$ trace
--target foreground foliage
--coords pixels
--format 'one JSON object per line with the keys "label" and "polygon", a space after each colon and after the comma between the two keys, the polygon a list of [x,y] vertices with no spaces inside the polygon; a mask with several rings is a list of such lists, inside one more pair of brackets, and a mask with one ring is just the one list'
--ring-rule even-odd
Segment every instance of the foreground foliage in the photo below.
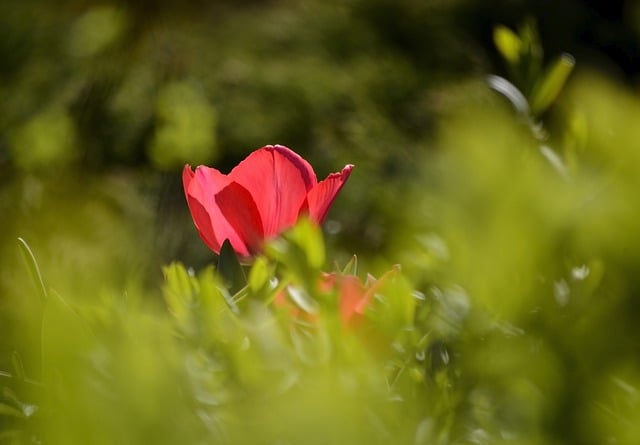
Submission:
{"label": "foreground foliage", "polygon": [[542,152],[540,135],[495,96],[479,93],[442,127],[439,152],[425,161],[401,211],[408,217],[405,229],[396,231],[392,240],[401,266],[367,279],[355,259],[339,267],[331,264],[321,232],[305,222],[271,242],[251,266],[238,264],[229,246],[223,247],[216,266],[195,271],[176,262],[165,267],[161,299],[130,284],[125,294],[108,292],[84,301],[50,290],[46,270],[40,275],[28,248],[22,247],[37,287],[22,286],[23,309],[14,323],[13,357],[0,373],[2,438],[9,443],[149,443],[327,443],[515,443],[519,444],[637,442],[639,369],[638,354],[637,304],[640,215],[634,121],[640,117],[640,101],[598,77],[578,75],[566,94],[565,127],[543,141],[558,157],[550,158]]}

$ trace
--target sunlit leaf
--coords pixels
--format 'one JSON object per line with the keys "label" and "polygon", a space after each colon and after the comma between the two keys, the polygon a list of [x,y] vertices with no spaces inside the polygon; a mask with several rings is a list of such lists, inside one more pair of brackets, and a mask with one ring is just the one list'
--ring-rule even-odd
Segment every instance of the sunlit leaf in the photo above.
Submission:
{"label": "sunlit leaf", "polygon": [[521,41],[517,34],[510,29],[501,25],[499,25],[494,28],[493,35],[494,43],[504,58],[512,65],[517,63],[519,59],[522,45]]}
{"label": "sunlit leaf", "polygon": [[554,102],[562,90],[575,65],[575,59],[569,54],[564,53],[560,56],[547,70],[543,76],[538,80],[531,95],[531,109],[534,115],[540,115]]}
{"label": "sunlit leaf", "polygon": [[302,219],[293,229],[285,234],[285,238],[296,244],[305,253],[306,260],[311,267],[318,269],[324,265],[325,259],[324,240],[323,242],[322,233],[319,227],[307,219]]}
{"label": "sunlit leaf", "polygon": [[372,319],[387,333],[392,335],[410,326],[413,322],[416,302],[411,285],[402,275],[398,266],[386,273],[374,282],[368,285],[373,293],[373,301],[368,311]]}
{"label": "sunlit leaf", "polygon": [[271,278],[273,273],[273,269],[266,258],[261,256],[261,257],[256,258],[249,272],[248,281],[249,288],[255,293],[259,293],[267,284]]}
{"label": "sunlit leaf", "polygon": [[353,255],[349,261],[342,270],[342,274],[347,275],[357,275],[357,264],[357,256]]}
{"label": "sunlit leaf", "polygon": [[204,311],[207,311],[213,322],[219,317],[227,313],[230,309],[234,312],[238,312],[238,305],[222,281],[220,276],[216,272],[213,267],[207,267],[198,274],[198,278],[200,286],[200,293],[199,297]]}
{"label": "sunlit leaf", "polygon": [[165,282],[163,288],[163,294],[169,310],[183,327],[188,321],[190,312],[194,303],[198,290],[198,281],[190,274],[181,263],[172,263],[162,269],[165,277]]}
{"label": "sunlit leaf", "polygon": [[285,266],[287,273],[292,275],[298,280],[304,283],[311,288],[316,285],[316,280],[325,261],[325,257],[324,242],[320,228],[308,220],[303,219],[294,227],[285,233],[280,237],[273,240],[267,244],[265,249],[267,256],[274,259]]}

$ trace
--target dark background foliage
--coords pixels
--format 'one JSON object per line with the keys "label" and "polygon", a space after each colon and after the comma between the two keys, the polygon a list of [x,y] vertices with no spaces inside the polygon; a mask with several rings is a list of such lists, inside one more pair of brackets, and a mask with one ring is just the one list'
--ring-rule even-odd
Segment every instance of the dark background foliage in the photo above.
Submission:
{"label": "dark background foliage", "polygon": [[[346,249],[369,254],[389,251],[386,232],[396,216],[386,195],[402,194],[403,179],[413,176],[416,159],[429,148],[435,122],[452,107],[448,92],[461,82],[488,72],[503,73],[490,36],[496,23],[516,28],[531,17],[537,22],[544,49],[550,57],[566,50],[576,56],[581,67],[593,65],[633,82],[638,71],[637,2],[552,1],[352,1],[342,2],[249,1],[233,2],[181,2],[155,1],[110,3],[17,1],[3,2],[0,31],[0,73],[2,80],[0,171],[7,186],[31,177],[46,190],[65,176],[70,194],[87,181],[117,176],[131,188],[131,194],[141,194],[152,216],[145,229],[159,231],[152,243],[160,261],[184,255],[199,264],[208,261],[188,226],[177,174],[182,164],[210,162],[225,172],[252,150],[267,143],[285,143],[309,158],[322,176],[349,161],[358,166],[350,192],[336,204],[343,230],[338,237]],[[2,202],[15,210],[17,203],[8,198]],[[174,236],[159,236],[169,229]]]}

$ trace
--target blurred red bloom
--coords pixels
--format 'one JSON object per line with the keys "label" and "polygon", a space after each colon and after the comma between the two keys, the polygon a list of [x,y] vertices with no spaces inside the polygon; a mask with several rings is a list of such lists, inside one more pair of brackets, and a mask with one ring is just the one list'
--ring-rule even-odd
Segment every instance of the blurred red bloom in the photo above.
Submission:
{"label": "blurred red bloom", "polygon": [[[364,284],[358,276],[338,273],[322,273],[318,282],[318,290],[320,294],[336,293],[338,298],[338,304],[340,316],[345,326],[355,327],[363,320],[367,309],[372,304],[375,294],[379,292],[388,279],[399,272],[399,267],[394,267],[377,279],[369,274]],[[288,300],[286,290],[275,295],[274,304],[279,307],[288,307],[291,311],[292,315],[296,317],[304,317],[310,320],[315,319],[315,315],[304,313],[295,304]]]}
{"label": "blurred red bloom", "polygon": [[206,245],[217,254],[227,238],[237,254],[246,257],[259,252],[264,241],[274,237],[294,225],[300,216],[307,214],[312,221],[319,224],[323,222],[334,199],[350,175],[353,165],[346,165],[341,172],[331,174],[319,183],[310,164],[300,156],[285,146],[277,145],[268,145],[253,152],[226,175],[214,168],[199,165],[194,172],[188,164],[183,169],[183,185],[186,198],[195,226]]}
{"label": "blurred red bloom", "polygon": [[333,273],[329,274],[323,274],[320,286],[321,291],[328,292],[332,291],[337,291],[339,296],[339,308],[341,317],[344,324],[352,326],[360,322],[364,315],[366,310],[371,305],[375,295],[389,278],[391,276],[397,273],[399,269],[395,268],[386,272],[378,280],[369,274],[365,283],[362,283],[360,279],[354,275],[346,275]]}

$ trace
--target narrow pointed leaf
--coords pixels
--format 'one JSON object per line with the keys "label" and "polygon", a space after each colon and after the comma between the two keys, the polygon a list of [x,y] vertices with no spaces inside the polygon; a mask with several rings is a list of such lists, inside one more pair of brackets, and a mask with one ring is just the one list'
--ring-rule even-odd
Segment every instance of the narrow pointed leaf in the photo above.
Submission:
{"label": "narrow pointed leaf", "polygon": [[221,247],[217,271],[223,279],[227,287],[232,294],[237,292],[246,285],[246,277],[238,258],[229,240],[228,239],[223,242]]}
{"label": "narrow pointed leaf", "polygon": [[357,256],[354,254],[345,267],[343,268],[342,273],[344,275],[357,275]]}
{"label": "narrow pointed leaf", "polygon": [[543,77],[539,79],[533,91],[531,99],[531,108],[534,115],[540,115],[553,103],[562,90],[575,65],[575,59],[569,54],[566,53],[561,55],[559,59],[555,61],[547,71]]}

